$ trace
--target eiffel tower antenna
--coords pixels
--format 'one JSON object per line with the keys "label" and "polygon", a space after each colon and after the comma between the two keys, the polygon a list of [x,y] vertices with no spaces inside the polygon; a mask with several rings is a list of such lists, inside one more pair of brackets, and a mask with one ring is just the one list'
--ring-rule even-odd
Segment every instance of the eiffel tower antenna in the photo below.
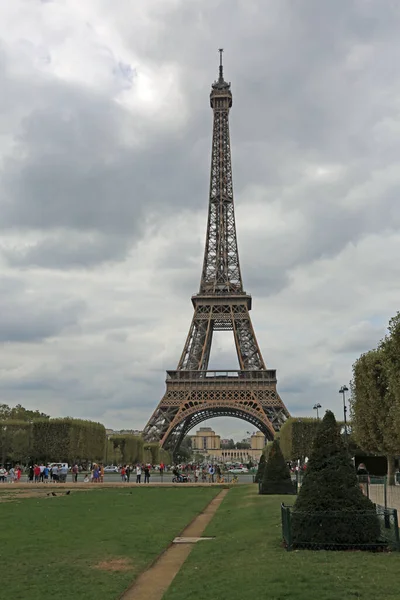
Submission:
{"label": "eiffel tower antenna", "polygon": [[[142,433],[146,441],[158,441],[162,447],[171,450],[178,448],[183,438],[191,429],[204,420],[217,416],[233,416],[247,421],[264,433],[267,439],[272,439],[289,414],[276,389],[276,371],[266,368],[254,331],[249,312],[252,306],[251,296],[244,291],[238,253],[234,207],[229,120],[229,112],[232,105],[231,85],[223,79],[222,48],[220,48],[219,79],[211,85],[210,104],[213,111],[213,126],[208,214],[205,248],[199,291],[192,298],[194,312],[188,335],[176,371],[167,371],[166,391]],[[229,331],[233,333],[239,368],[216,371],[208,369],[212,340],[214,331]]]}
{"label": "eiffel tower antenna", "polygon": [[220,57],[219,74],[219,80],[222,81],[223,81],[223,58],[222,60],[223,50],[224,52],[223,48],[220,48],[219,51]]}

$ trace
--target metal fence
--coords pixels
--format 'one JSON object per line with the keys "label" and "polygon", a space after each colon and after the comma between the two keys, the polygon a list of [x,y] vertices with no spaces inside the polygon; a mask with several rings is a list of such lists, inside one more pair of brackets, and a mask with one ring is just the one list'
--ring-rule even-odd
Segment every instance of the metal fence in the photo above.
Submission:
{"label": "metal fence", "polygon": [[361,488],[363,492],[370,500],[376,504],[380,504],[386,508],[393,508],[399,511],[400,509],[400,485],[389,485],[388,482],[387,477],[379,477],[363,475],[359,475],[358,480]]}
{"label": "metal fence", "polygon": [[[293,507],[282,504],[281,509],[282,535],[285,547],[289,551],[293,549],[334,550],[346,550],[350,549],[357,550],[382,551],[390,549],[400,550],[400,545],[397,510],[376,505],[374,511],[337,511],[311,512],[293,511]],[[376,518],[378,518],[380,530],[376,540],[372,543],[365,541],[363,532],[376,523]],[[293,520],[298,529],[301,525],[301,537],[294,535]],[[326,531],[332,531],[332,539],[326,540]],[[354,530],[354,537],[348,535]],[[358,527],[353,526],[357,522]]]}

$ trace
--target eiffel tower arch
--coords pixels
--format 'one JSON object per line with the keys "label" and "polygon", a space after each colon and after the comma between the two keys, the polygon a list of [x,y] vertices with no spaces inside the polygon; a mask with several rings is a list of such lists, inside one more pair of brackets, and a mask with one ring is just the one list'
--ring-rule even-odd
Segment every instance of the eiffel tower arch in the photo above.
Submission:
{"label": "eiffel tower arch", "polygon": [[[211,85],[210,104],[213,111],[213,125],[210,184],[207,228],[204,258],[199,292],[192,297],[194,313],[187,338],[176,370],[167,372],[166,391],[146,426],[142,435],[148,441],[158,441],[162,447],[171,450],[177,449],[186,434],[202,421],[218,416],[233,416],[249,422],[263,432],[267,439],[272,439],[289,414],[276,389],[276,371],[266,368],[254,331],[249,312],[252,306],[252,298],[243,288],[237,243],[234,207],[229,126],[229,112],[232,105],[231,84],[226,82],[223,75],[222,54],[220,49],[219,79]],[[232,331],[240,369],[222,371],[208,370],[213,335],[214,331]]]}

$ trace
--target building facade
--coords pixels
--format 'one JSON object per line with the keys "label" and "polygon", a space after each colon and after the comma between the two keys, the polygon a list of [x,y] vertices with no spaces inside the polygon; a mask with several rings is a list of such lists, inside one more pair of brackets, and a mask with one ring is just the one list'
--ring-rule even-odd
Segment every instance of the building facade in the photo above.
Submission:
{"label": "building facade", "polygon": [[246,463],[250,461],[254,462],[258,462],[265,446],[265,437],[263,433],[259,431],[253,434],[250,439],[251,448],[247,449],[221,449],[221,437],[214,432],[211,427],[201,427],[197,430],[195,435],[190,436],[192,443],[192,449],[195,453],[203,456],[208,460],[214,462],[219,462],[223,463],[236,462]]}

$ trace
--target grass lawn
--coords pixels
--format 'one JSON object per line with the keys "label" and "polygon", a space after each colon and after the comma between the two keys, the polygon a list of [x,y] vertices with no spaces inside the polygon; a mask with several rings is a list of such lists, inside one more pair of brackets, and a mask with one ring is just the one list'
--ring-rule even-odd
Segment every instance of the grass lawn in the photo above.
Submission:
{"label": "grass lawn", "polygon": [[280,504],[282,500],[288,504],[292,501],[291,497],[257,496],[257,486],[240,486],[231,489],[203,535],[216,536],[216,540],[200,542],[195,547],[162,600],[257,600],[267,598],[271,600],[311,600],[315,598],[319,600],[398,600],[400,596],[400,553],[384,554],[373,554],[365,552],[287,551],[281,546]]}
{"label": "grass lawn", "polygon": [[[220,490],[213,488],[148,488],[91,490],[86,492],[73,491],[69,496],[18,499],[0,504],[1,526],[0,564],[2,574],[0,588],[0,597],[15,600],[81,600],[115,600],[140,572],[144,570],[209,502]],[[117,570],[113,560],[121,561],[124,570]],[[97,566],[102,563],[106,565],[102,568]]]}

